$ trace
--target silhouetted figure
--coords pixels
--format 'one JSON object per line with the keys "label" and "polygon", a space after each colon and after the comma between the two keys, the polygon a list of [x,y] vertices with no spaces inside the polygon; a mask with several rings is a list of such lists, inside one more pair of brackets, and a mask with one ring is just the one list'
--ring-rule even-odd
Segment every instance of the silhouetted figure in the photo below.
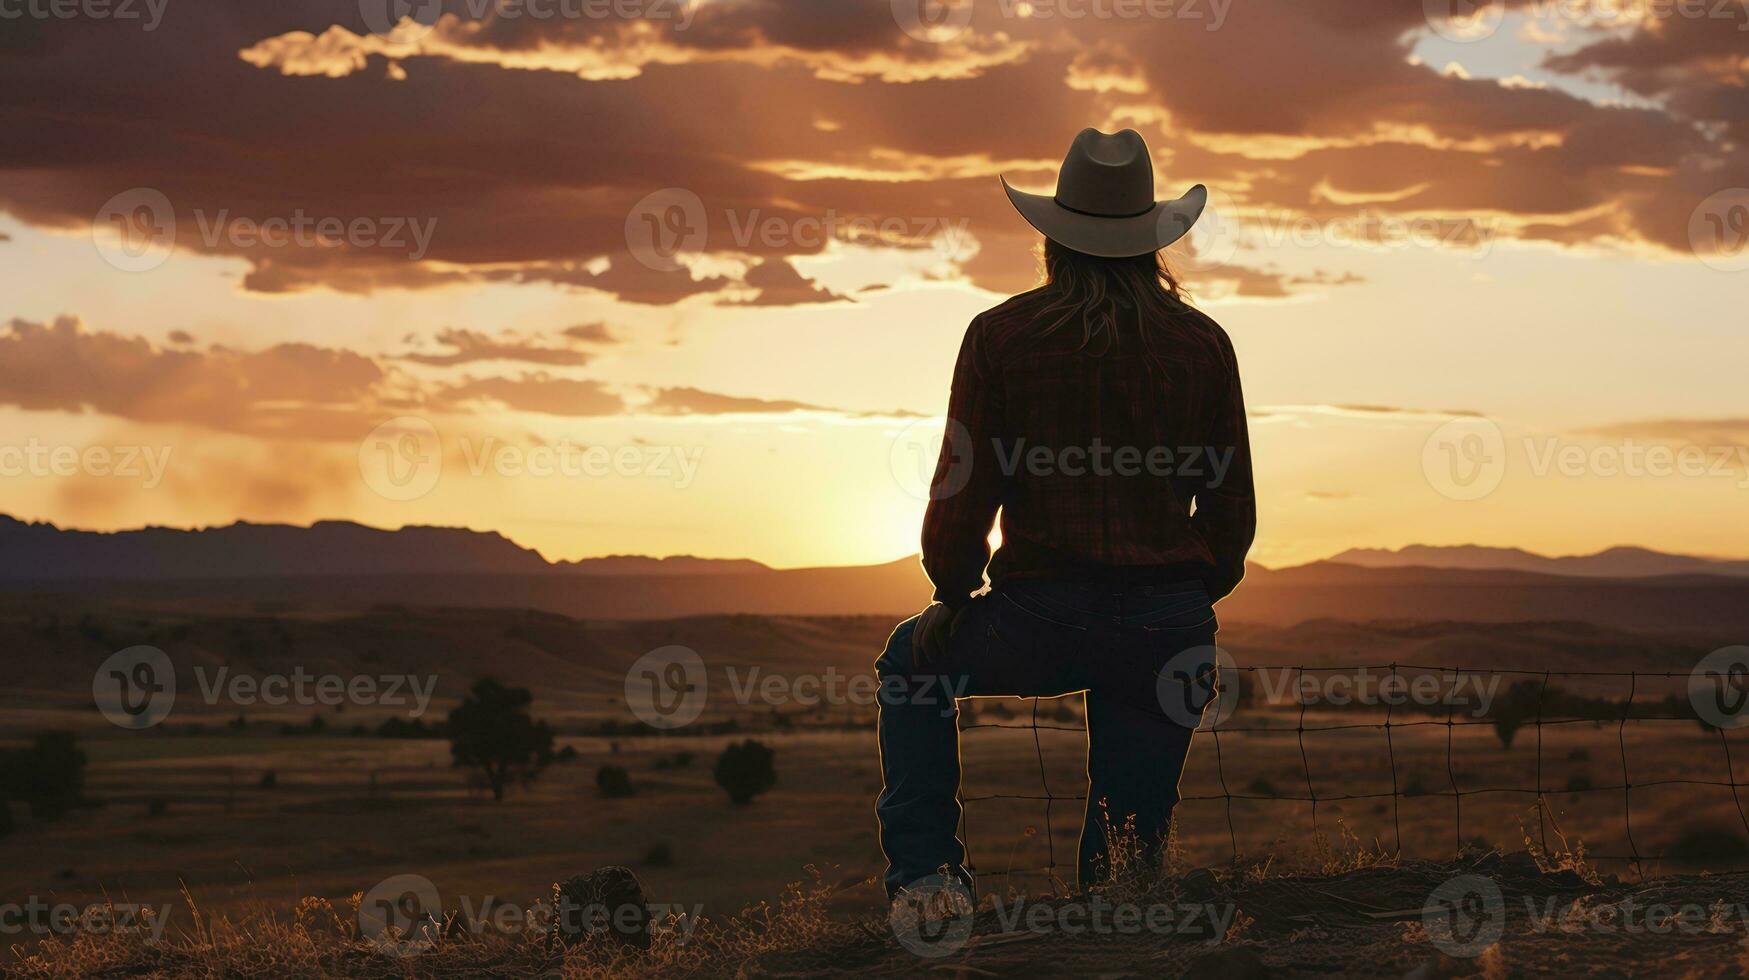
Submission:
{"label": "silhouetted figure", "polygon": [[[1108,875],[1106,829],[1133,821],[1145,867],[1156,868],[1194,726],[1211,693],[1216,625],[1212,604],[1237,586],[1256,527],[1245,411],[1233,347],[1219,325],[1186,303],[1158,251],[1184,235],[1202,212],[1208,193],[1200,184],[1175,201],[1155,203],[1148,146],[1132,129],[1111,136],[1088,128],[1074,138],[1052,197],[1006,189],[1024,218],[1045,235],[1045,284],[974,318],[965,336],[953,377],[948,423],[923,529],[923,563],[936,589],[932,606],[896,627],[876,665],[882,679],[879,730],[885,786],[877,802],[889,895],[946,867],[964,880],[964,847],[956,837],[960,772],[953,696],[1056,696],[1086,690],[1091,786],[1077,869],[1084,889]],[[992,558],[986,539],[1000,510],[1002,543]],[[978,596],[987,566],[992,590]]]}

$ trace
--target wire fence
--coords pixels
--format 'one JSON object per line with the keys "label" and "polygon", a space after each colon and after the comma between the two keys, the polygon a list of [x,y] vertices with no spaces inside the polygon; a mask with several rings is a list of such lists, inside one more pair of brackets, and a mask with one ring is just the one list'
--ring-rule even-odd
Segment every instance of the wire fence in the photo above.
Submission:
{"label": "wire fence", "polygon": [[[1538,844],[1548,854],[1549,796],[1557,794],[1619,794],[1626,853],[1588,853],[1590,860],[1627,862],[1643,880],[1647,864],[1676,856],[1641,853],[1634,834],[1634,792],[1679,786],[1728,788],[1740,824],[1749,840],[1749,814],[1745,813],[1736,774],[1726,729],[1702,724],[1718,736],[1726,779],[1718,780],[1644,774],[1637,780],[1629,765],[1627,734],[1629,723],[1676,722],[1697,725],[1698,714],[1650,714],[1634,711],[1645,680],[1690,679],[1690,672],[1620,671],[1541,671],[1390,663],[1378,665],[1221,667],[1221,680],[1191,743],[1192,758],[1205,748],[1212,749],[1218,793],[1181,796],[1179,803],[1223,803],[1228,842],[1234,862],[1243,859],[1233,808],[1235,801],[1290,801],[1308,805],[1314,835],[1320,832],[1319,806],[1340,802],[1388,799],[1395,854],[1403,854],[1402,801],[1411,797],[1450,798],[1456,856],[1464,852],[1464,800],[1484,796],[1522,796],[1536,800]],[[1520,721],[1535,734],[1534,781],[1527,786],[1460,787],[1454,736],[1459,727],[1496,725],[1494,718],[1458,718],[1459,703],[1451,702],[1444,716],[1405,720],[1397,716],[1399,705],[1385,699],[1383,720],[1325,723],[1307,717],[1312,702],[1298,697],[1298,714],[1294,727],[1219,724],[1208,718],[1235,687],[1227,674],[1293,673],[1300,691],[1306,674],[1371,670],[1399,679],[1404,671],[1431,672],[1456,678],[1460,673],[1522,678],[1537,683],[1535,704]],[[968,850],[968,867],[982,875],[1045,874],[1055,879],[1060,868],[1051,817],[1057,804],[1086,804],[1088,794],[1055,793],[1048,775],[1041,732],[1055,731],[1085,734],[1085,725],[1040,721],[1039,698],[1025,698],[1031,702],[1030,719],[1024,722],[963,722],[961,732],[983,729],[1030,730],[1038,764],[1040,794],[993,793],[971,796],[961,793],[961,838]],[[1036,801],[1042,803],[1047,865],[1024,870],[977,870],[970,828],[969,805],[994,800]],[[1545,784],[1544,729],[1573,724],[1598,724],[1613,723],[1620,782],[1558,789]],[[1390,769],[1391,791],[1371,793],[1343,792],[1341,786],[1319,785],[1306,746],[1307,733],[1378,730]],[[1296,736],[1304,794],[1232,792],[1222,743],[1265,732],[1276,736],[1288,732]],[[1449,789],[1406,792],[1399,778],[1398,733],[1404,729],[1445,729],[1444,769]],[[1611,718],[1544,716],[1552,679],[1625,680],[1628,694]],[[1670,701],[1641,703],[1642,708],[1669,706]]]}

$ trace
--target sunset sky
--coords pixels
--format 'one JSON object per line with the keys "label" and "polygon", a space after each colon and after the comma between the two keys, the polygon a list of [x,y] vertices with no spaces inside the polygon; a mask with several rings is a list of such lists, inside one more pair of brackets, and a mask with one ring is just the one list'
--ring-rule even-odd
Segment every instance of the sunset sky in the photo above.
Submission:
{"label": "sunset sky", "polygon": [[[134,16],[23,16],[0,22],[0,512],[87,529],[338,519],[497,530],[555,560],[625,552],[754,558],[778,566],[882,562],[915,552],[922,506],[914,471],[939,441],[951,362],[969,318],[1036,281],[1035,234],[1008,206],[996,175],[1041,192],[1079,129],[1136,127],[1152,145],[1160,198],[1206,182],[1215,202],[1190,241],[1170,252],[1196,302],[1227,327],[1238,351],[1251,415],[1261,519],[1254,558],[1270,566],[1308,561],[1354,546],[1478,543],[1570,554],[1626,543],[1692,553],[1749,556],[1749,5],[1515,2],[1460,23],[1380,0],[981,0],[919,20],[917,0],[517,0],[396,0],[136,0]],[[1496,466],[1453,487],[1450,466]]]}

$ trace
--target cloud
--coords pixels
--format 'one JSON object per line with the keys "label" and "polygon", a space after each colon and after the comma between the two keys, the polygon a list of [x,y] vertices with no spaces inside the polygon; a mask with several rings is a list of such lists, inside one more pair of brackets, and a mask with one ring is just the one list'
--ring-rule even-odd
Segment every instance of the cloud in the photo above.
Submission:
{"label": "cloud", "polygon": [[758,290],[757,295],[739,304],[760,306],[777,305],[784,306],[849,300],[849,298],[832,292],[800,274],[787,260],[765,260],[748,272],[744,278],[745,284]]}
{"label": "cloud", "polygon": [[641,407],[644,411],[654,414],[677,415],[709,414],[782,413],[801,411],[835,411],[824,407],[801,402],[733,396],[704,391],[690,387],[672,387],[657,390],[653,398]]}
{"label": "cloud", "polygon": [[[1218,31],[1207,19],[1005,17],[1006,5],[977,2],[969,32],[935,45],[901,31],[887,0],[711,0],[684,32],[656,19],[454,17],[420,40],[369,37],[356,6],[323,0],[201,6],[174,45],[144,44],[127,23],[88,18],[10,32],[0,64],[0,122],[34,136],[0,148],[0,208],[32,225],[85,234],[104,203],[129,187],[156,187],[174,203],[179,250],[242,260],[244,288],[255,291],[424,289],[465,282],[543,283],[604,292],[633,303],[732,302],[820,303],[820,291],[790,279],[784,260],[826,252],[831,236],[736,234],[755,220],[791,230],[833,214],[951,228],[978,247],[943,257],[951,272],[989,290],[1011,291],[1031,283],[1033,233],[1013,214],[993,181],[999,171],[1046,188],[1070,136],[1085,125],[1136,125],[1153,143],[1164,191],[1201,180],[1232,195],[1250,222],[1303,216],[1322,222],[1369,213],[1494,220],[1500,236],[1571,246],[1610,244],[1686,254],[1689,213],[1715,189],[1749,184],[1749,107],[1738,74],[1742,35],[1728,18],[1671,18],[1625,26],[1612,37],[1549,54],[1544,69],[1577,77],[1599,72],[1647,98],[1644,107],[1602,105],[1561,91],[1444,74],[1407,56],[1426,24],[1421,7],[1356,0],[1235,3]],[[686,188],[705,204],[702,251],[770,282],[649,269],[631,255],[625,229],[639,202],[663,188]],[[425,253],[359,243],[273,249],[203,233],[225,221],[262,221],[294,216],[430,223]],[[1321,286],[1240,264],[1192,279],[1246,296],[1279,297]],[[115,111],[112,77],[153,79],[131,91],[124,124]],[[895,249],[928,244],[903,236],[876,242]]]}
{"label": "cloud", "polygon": [[434,366],[449,366],[485,361],[510,361],[559,366],[583,366],[593,359],[593,355],[570,347],[547,347],[534,338],[507,336],[493,338],[472,330],[450,328],[439,332],[435,339],[438,344],[451,349],[446,353],[411,353],[402,356],[404,360]]}
{"label": "cloud", "polygon": [[[657,388],[635,405],[607,382],[532,371],[513,376],[466,376],[457,381],[425,381],[392,371],[364,353],[302,344],[282,344],[251,353],[215,346],[203,351],[159,348],[141,338],[88,330],[76,317],[61,317],[49,324],[14,319],[0,335],[0,404],[31,411],[88,412],[146,423],[183,424],[274,439],[353,441],[389,416],[413,413],[490,415],[505,410],[574,418],[651,414],[672,415],[766,414],[811,411],[857,417],[870,415],[801,402],[726,395],[689,387]],[[451,338],[457,350],[480,351],[478,339]],[[515,358],[480,357],[445,363]],[[491,351],[503,346],[501,341],[484,345]]]}
{"label": "cloud", "polygon": [[603,344],[619,343],[619,339],[610,332],[604,323],[598,322],[593,322],[568,327],[561,331],[562,335],[576,342],[584,343]]}
{"label": "cloud", "polygon": [[481,400],[493,402],[512,410],[570,417],[607,416],[621,414],[625,408],[624,401],[599,381],[555,377],[539,371],[514,378],[498,377],[472,379],[441,389],[437,399],[445,405],[454,406]]}
{"label": "cloud", "polygon": [[48,324],[14,319],[0,336],[0,403],[34,411],[93,412],[144,422],[192,423],[226,431],[317,438],[356,438],[364,411],[373,404],[388,376],[372,359],[355,353],[303,344],[281,344],[253,353],[216,347],[204,352],[159,349],[141,338],[86,330],[77,318],[63,316]]}
{"label": "cloud", "polygon": [[1718,447],[1749,447],[1749,418],[1726,418],[1712,419],[1654,419],[1630,421],[1594,427],[1582,430],[1586,434],[1620,438],[1636,438],[1678,445]]}

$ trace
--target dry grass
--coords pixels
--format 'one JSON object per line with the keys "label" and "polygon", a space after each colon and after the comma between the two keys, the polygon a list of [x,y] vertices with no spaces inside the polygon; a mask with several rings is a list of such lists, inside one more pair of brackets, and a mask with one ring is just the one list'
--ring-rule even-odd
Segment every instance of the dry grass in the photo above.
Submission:
{"label": "dry grass", "polygon": [[[160,942],[147,941],[147,933],[88,933],[44,940],[30,952],[14,946],[16,961],[4,969],[4,976],[45,980],[118,975],[176,978],[302,978],[547,977],[572,979],[731,976],[747,963],[772,954],[827,961],[839,950],[868,940],[866,928],[830,919],[824,907],[832,889],[816,879],[814,885],[793,885],[779,901],[752,906],[733,917],[682,924],[674,915],[654,926],[650,950],[633,950],[600,932],[567,949],[553,943],[541,929],[509,933],[466,929],[455,911],[445,915],[446,924],[402,943],[377,941],[358,932],[358,894],[340,908],[322,898],[305,898],[289,913],[261,908],[236,917],[210,918],[185,894],[190,929],[168,932]],[[539,909],[533,904],[523,909],[533,922]]]}

